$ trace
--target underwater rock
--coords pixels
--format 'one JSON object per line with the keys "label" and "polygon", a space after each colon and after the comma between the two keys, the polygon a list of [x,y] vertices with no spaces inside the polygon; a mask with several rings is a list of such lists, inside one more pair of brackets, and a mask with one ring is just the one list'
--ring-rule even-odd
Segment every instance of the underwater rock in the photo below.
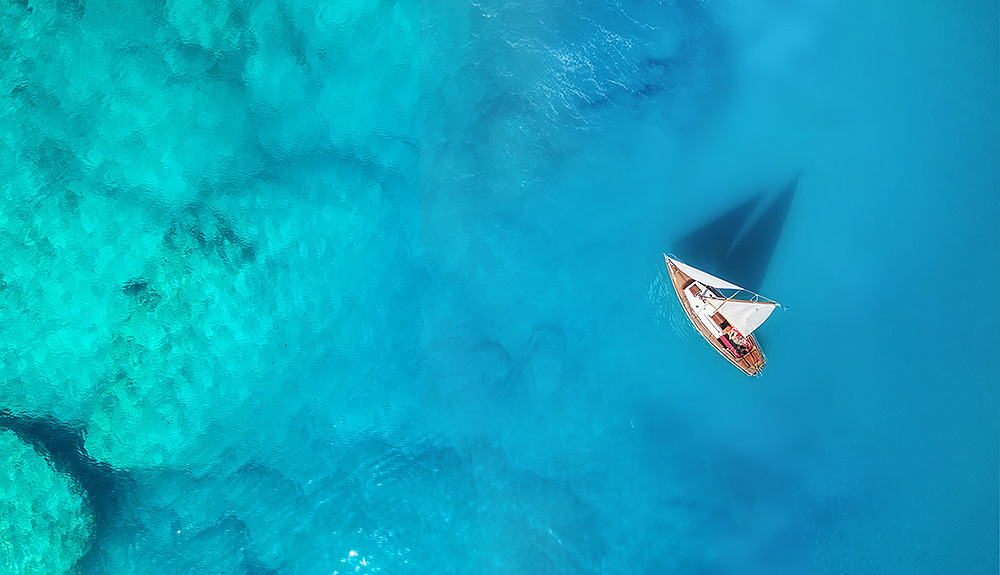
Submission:
{"label": "underwater rock", "polygon": [[551,324],[546,324],[536,328],[531,338],[528,354],[524,361],[524,372],[529,391],[535,399],[542,399],[548,397],[562,385],[567,374],[569,354],[567,348],[566,334],[562,326]]}
{"label": "underwater rock", "polygon": [[245,26],[240,26],[241,3],[229,0],[224,1],[186,0],[165,0],[165,13],[169,22],[176,31],[183,42],[197,45],[214,54],[228,53],[239,49],[248,34]]}
{"label": "underwater rock", "polygon": [[[395,205],[404,194],[414,202],[418,89],[412,72],[418,68],[419,4],[411,1],[391,10],[357,1],[323,8],[237,1],[172,0],[156,3],[88,2],[81,21],[68,18],[58,6],[62,0],[43,0],[0,7],[0,19],[11,54],[0,77],[0,136],[13,151],[0,157],[0,319],[0,407],[85,425],[86,449],[96,460],[120,470],[172,464],[208,465],[238,441],[229,431],[245,424],[247,406],[260,406],[298,378],[303,402],[322,398],[341,422],[352,416],[371,426],[369,415],[348,405],[362,390],[384,385],[387,359],[414,339],[384,328],[399,319],[391,301],[406,280],[399,241],[408,231]],[[338,365],[338,380],[321,389],[301,376],[321,360]],[[346,59],[343,48],[365,43],[381,54],[386,67],[372,75],[368,59]],[[316,166],[298,164],[313,157],[322,159]],[[328,112],[352,107],[359,113]]]}
{"label": "underwater rock", "polygon": [[[252,103],[258,141],[265,153],[279,157],[292,157],[334,146],[354,156],[376,158],[388,165],[399,166],[417,161],[413,149],[418,137],[420,90],[420,3],[408,0],[387,5],[356,0],[315,5],[260,2],[249,7],[246,16],[254,48],[246,59],[243,81]],[[377,73],[372,73],[370,62],[381,62]],[[355,45],[366,45],[364,53],[352,49]]]}
{"label": "underwater rock", "polygon": [[127,474],[96,461],[84,450],[83,430],[81,425],[62,422],[47,416],[0,409],[0,428],[10,431],[45,455],[60,471],[69,475],[83,490],[93,512],[99,537],[101,527],[115,520],[121,508],[122,495],[128,492],[133,481]]}
{"label": "underwater rock", "polygon": [[[82,422],[88,416],[107,361],[107,350],[114,326],[108,314],[116,301],[139,297],[140,285],[123,288],[129,278],[136,278],[135,262],[145,261],[153,250],[157,236],[149,232],[149,215],[138,208],[101,197],[92,186],[75,180],[66,190],[47,186],[38,174],[24,167],[19,169],[28,179],[36,178],[41,191],[32,195],[26,181],[0,189],[0,312],[0,382],[0,407],[16,412],[46,414],[61,422]],[[144,293],[145,305],[153,306],[155,295]],[[134,291],[136,296],[123,296],[123,289]],[[7,174],[0,158],[0,177]],[[80,192],[76,200],[70,201],[75,192]]]}
{"label": "underwater rock", "polygon": [[[398,367],[383,358],[400,356],[417,339],[401,335],[399,326],[416,325],[401,306],[391,303],[406,285],[400,278],[407,272],[397,253],[403,226],[387,226],[393,206],[385,201],[390,182],[372,183],[366,167],[348,165],[308,175],[308,189],[324,193],[308,198],[291,197],[285,184],[214,205],[192,205],[177,215],[141,268],[135,268],[115,290],[116,303],[110,308],[106,360],[97,382],[93,409],[86,420],[86,450],[98,461],[125,470],[178,466],[197,474],[220,465],[239,467],[255,454],[236,445],[266,446],[281,444],[283,424],[264,429],[246,423],[257,417],[294,420],[303,405],[316,406],[332,424],[384,425],[399,407],[394,404],[358,407],[359,397],[381,396],[377,390],[402,379],[383,375]],[[337,365],[335,381],[321,364]]]}
{"label": "underwater rock", "polygon": [[148,309],[154,309],[162,298],[152,289],[148,285],[144,280],[138,279],[127,282],[123,287],[123,292],[129,296],[134,297],[138,306]]}
{"label": "underwater rock", "polygon": [[0,573],[13,575],[32,574],[44,575],[65,573],[84,555],[91,544],[94,516],[79,484],[68,475],[57,470],[48,459],[10,430],[0,429],[0,529]]}
{"label": "underwater rock", "polygon": [[110,361],[100,382],[96,406],[87,426],[86,449],[97,459],[121,468],[168,465],[188,456],[183,453],[195,437],[205,432],[212,420],[225,418],[250,392],[254,378],[246,376],[259,368],[267,337],[274,330],[269,317],[251,304],[267,290],[244,272],[256,258],[254,249],[238,236],[226,219],[209,211],[186,210],[169,227],[141,278],[128,281],[122,289],[127,305],[118,308],[123,318],[115,324],[110,340]]}

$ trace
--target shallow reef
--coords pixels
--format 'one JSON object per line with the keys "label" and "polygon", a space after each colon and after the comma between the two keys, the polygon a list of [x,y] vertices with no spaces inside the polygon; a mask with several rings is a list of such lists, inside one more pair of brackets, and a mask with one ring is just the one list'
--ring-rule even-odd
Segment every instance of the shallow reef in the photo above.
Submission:
{"label": "shallow reef", "polygon": [[11,431],[0,428],[0,519],[0,573],[13,575],[34,574],[42,575],[66,573],[85,554],[91,543],[94,526],[94,515],[80,485],[67,474],[57,470],[50,460]]}

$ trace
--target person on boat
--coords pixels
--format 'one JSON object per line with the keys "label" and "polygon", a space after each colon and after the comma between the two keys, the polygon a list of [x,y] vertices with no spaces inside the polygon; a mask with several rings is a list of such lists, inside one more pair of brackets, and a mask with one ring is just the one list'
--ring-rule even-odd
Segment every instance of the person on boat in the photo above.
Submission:
{"label": "person on boat", "polygon": [[729,332],[729,338],[733,343],[738,352],[739,356],[743,356],[750,351],[751,345],[749,339],[744,336],[734,328],[731,328]]}

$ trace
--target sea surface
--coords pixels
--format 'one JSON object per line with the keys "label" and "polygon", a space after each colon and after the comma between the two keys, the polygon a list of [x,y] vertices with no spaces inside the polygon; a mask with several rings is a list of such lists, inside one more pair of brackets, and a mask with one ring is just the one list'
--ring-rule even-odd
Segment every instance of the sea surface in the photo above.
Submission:
{"label": "sea surface", "polygon": [[[0,19],[0,573],[311,575],[348,574],[996,574],[1000,568],[1000,420],[997,285],[1000,279],[1000,8],[988,1],[682,0],[4,0]],[[768,242],[739,259],[761,277],[755,289],[784,305],[756,332],[770,362],[762,377],[749,379],[710,349],[687,322],[668,284],[663,251],[700,265],[681,239],[752,197],[770,201],[783,189],[795,190],[781,219],[747,216],[767,224]]]}

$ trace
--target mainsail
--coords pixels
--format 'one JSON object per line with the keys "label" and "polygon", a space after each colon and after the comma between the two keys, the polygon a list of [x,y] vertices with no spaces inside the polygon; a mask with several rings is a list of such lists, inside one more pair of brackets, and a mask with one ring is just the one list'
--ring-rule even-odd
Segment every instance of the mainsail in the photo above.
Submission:
{"label": "mainsail", "polygon": [[[751,334],[763,324],[779,304],[744,288],[681,262],[664,254],[671,282],[685,312],[698,331],[712,347],[747,375],[757,376],[766,364],[765,356]],[[723,294],[722,290],[737,291],[732,294]],[[751,295],[741,295],[742,291]]]}
{"label": "mainsail", "polygon": [[681,262],[675,259],[665,255],[666,258],[680,269],[691,278],[701,283],[718,289],[743,290],[744,288],[702,271]]}
{"label": "mainsail", "polygon": [[762,324],[763,324],[776,307],[777,303],[767,302],[742,300],[707,297],[706,300],[734,327],[744,336],[748,336]]}

